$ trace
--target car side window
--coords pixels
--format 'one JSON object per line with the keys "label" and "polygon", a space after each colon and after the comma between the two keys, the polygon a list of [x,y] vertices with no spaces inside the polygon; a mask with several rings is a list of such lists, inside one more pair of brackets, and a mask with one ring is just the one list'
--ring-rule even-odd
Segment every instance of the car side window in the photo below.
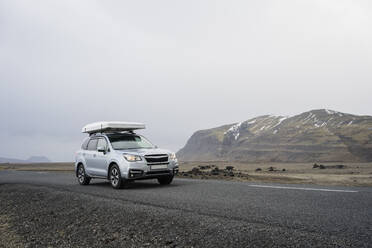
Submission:
{"label": "car side window", "polygon": [[90,138],[86,138],[83,143],[81,147],[83,150],[87,150],[89,139]]}
{"label": "car side window", "polygon": [[88,150],[96,150],[97,148],[97,144],[98,140],[96,139],[91,139],[88,144]]}
{"label": "car side window", "polygon": [[99,147],[103,147],[106,151],[107,149],[107,143],[105,139],[104,138],[100,138],[98,139],[97,148]]}

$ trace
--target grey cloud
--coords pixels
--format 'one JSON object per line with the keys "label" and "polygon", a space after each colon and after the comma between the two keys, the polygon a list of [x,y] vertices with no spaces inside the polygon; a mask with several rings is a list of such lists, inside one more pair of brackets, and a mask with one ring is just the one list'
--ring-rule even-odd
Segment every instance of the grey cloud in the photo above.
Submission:
{"label": "grey cloud", "polygon": [[251,1],[29,1],[10,1],[0,0],[0,116],[0,136],[2,140],[0,156],[12,156],[22,158],[35,154],[45,155],[55,160],[70,160],[84,135],[80,134],[80,128],[87,123],[99,120],[125,120],[146,122],[148,129],[143,133],[159,145],[176,150],[183,146],[189,136],[196,130],[247,119],[262,114],[280,114],[289,115],[315,108],[328,108],[359,114],[371,114],[372,69],[372,11],[369,1]]}

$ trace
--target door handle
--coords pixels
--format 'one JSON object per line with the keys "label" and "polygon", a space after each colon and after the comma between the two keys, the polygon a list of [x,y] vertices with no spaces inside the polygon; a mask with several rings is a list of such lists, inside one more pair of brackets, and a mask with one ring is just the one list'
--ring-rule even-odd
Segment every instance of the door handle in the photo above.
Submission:
{"label": "door handle", "polygon": [[96,154],[94,154],[93,157],[96,157]]}

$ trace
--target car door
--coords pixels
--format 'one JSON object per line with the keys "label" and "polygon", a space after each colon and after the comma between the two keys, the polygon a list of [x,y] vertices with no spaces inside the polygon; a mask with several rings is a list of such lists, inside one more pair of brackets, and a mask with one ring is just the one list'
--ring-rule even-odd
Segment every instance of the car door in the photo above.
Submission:
{"label": "car door", "polygon": [[[97,139],[97,148],[94,155],[94,161],[92,164],[95,175],[105,177],[107,176],[108,160],[108,145],[106,139],[102,137],[101,137]],[[98,148],[103,148],[104,151],[98,151]]]}
{"label": "car door", "polygon": [[88,143],[87,150],[85,151],[85,155],[84,155],[86,163],[86,170],[89,175],[96,175],[96,172],[94,168],[95,159],[97,151],[97,147],[98,139],[96,138],[91,138]]}

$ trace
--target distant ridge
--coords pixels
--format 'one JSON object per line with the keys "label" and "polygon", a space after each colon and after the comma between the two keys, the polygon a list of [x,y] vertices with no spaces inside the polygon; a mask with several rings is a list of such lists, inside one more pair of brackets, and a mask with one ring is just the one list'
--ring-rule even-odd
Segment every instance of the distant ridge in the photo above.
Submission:
{"label": "distant ridge", "polygon": [[47,157],[43,156],[31,156],[30,158],[26,160],[16,159],[10,158],[0,157],[0,163],[46,163],[51,162]]}
{"label": "distant ridge", "polygon": [[372,162],[372,116],[359,116],[326,109],[316,109],[292,117],[264,115],[246,121],[195,132],[184,147],[177,154],[181,161],[226,161],[267,162],[312,162],[316,161],[323,162],[337,161],[354,162]]}

